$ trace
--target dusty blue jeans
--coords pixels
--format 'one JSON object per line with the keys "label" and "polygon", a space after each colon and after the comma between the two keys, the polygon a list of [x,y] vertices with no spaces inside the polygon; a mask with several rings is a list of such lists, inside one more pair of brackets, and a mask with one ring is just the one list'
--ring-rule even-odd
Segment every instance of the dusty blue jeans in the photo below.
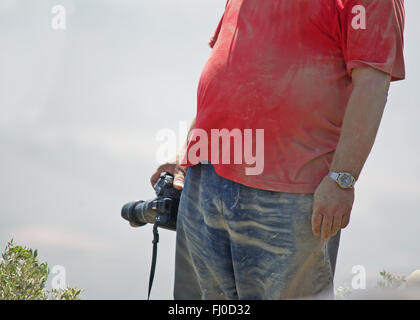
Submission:
{"label": "dusty blue jeans", "polygon": [[254,189],[223,178],[218,175],[211,164],[199,164],[188,169],[178,213],[177,230],[174,299],[272,299],[309,298],[333,298],[333,278],[339,241],[340,232],[326,243],[312,234],[311,221],[313,194],[293,194]]}

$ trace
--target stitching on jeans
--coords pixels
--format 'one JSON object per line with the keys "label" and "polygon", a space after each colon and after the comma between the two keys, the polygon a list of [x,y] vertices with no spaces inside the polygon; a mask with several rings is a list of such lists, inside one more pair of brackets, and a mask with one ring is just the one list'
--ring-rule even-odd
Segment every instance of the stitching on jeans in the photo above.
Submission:
{"label": "stitching on jeans", "polygon": [[234,203],[230,208],[230,209],[234,209],[237,205],[239,201],[240,193],[240,187],[241,185],[235,182],[236,188],[237,190],[236,195],[236,199]]}

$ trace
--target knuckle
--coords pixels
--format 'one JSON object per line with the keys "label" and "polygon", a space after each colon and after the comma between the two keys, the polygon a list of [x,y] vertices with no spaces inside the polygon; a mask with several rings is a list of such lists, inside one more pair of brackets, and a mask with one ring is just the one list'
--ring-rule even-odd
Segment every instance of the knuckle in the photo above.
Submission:
{"label": "knuckle", "polygon": [[184,176],[180,175],[175,175],[174,180],[174,182],[183,182],[184,180]]}
{"label": "knuckle", "polygon": [[338,211],[343,212],[347,212],[351,211],[352,206],[347,204],[340,204],[337,208]]}
{"label": "knuckle", "polygon": [[325,216],[325,218],[323,220],[323,225],[326,227],[331,227],[333,222],[332,217],[330,216]]}
{"label": "knuckle", "polygon": [[322,215],[320,211],[321,210],[318,210],[314,211],[314,212],[312,216],[312,219],[318,221],[322,219]]}
{"label": "knuckle", "polygon": [[326,210],[327,206],[327,203],[326,203],[322,201],[319,201],[315,203],[315,207],[318,211],[322,211]]}

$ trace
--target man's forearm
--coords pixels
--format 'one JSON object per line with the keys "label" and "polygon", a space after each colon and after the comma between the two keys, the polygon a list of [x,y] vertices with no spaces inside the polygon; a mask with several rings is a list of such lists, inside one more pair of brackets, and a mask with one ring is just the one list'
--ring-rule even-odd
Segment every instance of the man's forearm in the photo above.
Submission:
{"label": "man's forearm", "polygon": [[355,69],[352,74],[353,78],[353,89],[347,107],[343,123],[340,139],[336,149],[330,170],[335,172],[344,171],[349,172],[357,179],[370,152],[374,143],[386,102],[390,81],[390,77],[384,73],[370,68],[364,68],[362,69]]}
{"label": "man's forearm", "polygon": [[192,131],[195,128],[196,118],[195,116],[192,121],[186,138],[185,142],[183,146],[178,154],[181,158],[182,158],[187,148],[188,144]]}

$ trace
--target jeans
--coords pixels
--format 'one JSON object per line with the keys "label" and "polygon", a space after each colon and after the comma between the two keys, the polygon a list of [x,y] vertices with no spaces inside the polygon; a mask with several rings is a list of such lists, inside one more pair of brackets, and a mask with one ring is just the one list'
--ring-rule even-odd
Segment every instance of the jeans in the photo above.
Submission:
{"label": "jeans", "polygon": [[224,178],[218,175],[211,164],[199,164],[188,169],[179,207],[177,224],[174,299],[227,299],[231,300],[312,298],[316,299],[333,298],[333,278],[340,236],[340,232],[326,243],[312,234],[311,221],[313,194],[295,194],[262,190],[248,187]]}

